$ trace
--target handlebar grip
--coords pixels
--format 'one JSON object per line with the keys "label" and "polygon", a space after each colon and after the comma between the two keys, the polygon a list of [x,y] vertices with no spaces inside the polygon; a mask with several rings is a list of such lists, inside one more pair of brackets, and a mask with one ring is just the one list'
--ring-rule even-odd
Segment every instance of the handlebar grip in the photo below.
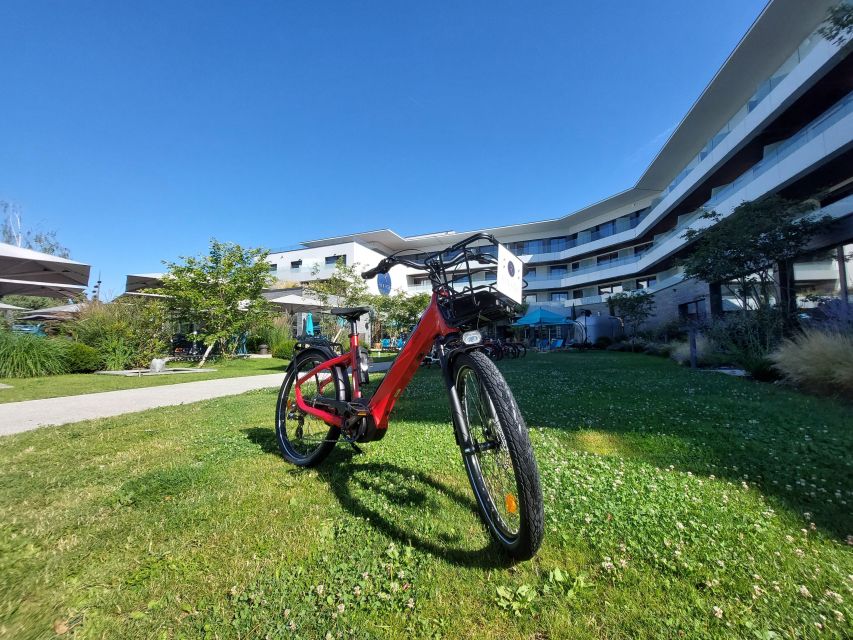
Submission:
{"label": "handlebar grip", "polygon": [[361,277],[366,280],[371,279],[380,273],[386,273],[388,269],[387,261],[384,259],[379,262],[379,264],[375,267],[366,271],[362,272]]}

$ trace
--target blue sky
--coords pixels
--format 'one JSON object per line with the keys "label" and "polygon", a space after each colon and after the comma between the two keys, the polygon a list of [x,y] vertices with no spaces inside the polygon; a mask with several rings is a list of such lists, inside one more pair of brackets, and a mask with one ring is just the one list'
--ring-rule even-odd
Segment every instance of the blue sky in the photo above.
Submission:
{"label": "blue sky", "polygon": [[764,6],[763,0],[621,2],[301,2],[57,1],[5,0],[0,5],[0,198],[20,205],[27,226],[56,231],[75,259],[93,264],[92,284],[101,271],[105,294],[123,292],[124,274],[162,270],[161,260],[204,252],[210,236],[252,246],[283,247],[308,239],[384,227],[406,234],[517,223],[562,215],[632,186]]}

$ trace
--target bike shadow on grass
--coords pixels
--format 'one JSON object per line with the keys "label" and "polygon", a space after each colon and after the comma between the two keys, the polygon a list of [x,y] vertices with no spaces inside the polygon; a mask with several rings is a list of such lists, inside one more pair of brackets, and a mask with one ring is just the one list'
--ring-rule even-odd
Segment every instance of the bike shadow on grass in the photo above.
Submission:
{"label": "bike shadow on grass", "polygon": [[[513,563],[484,530],[484,545],[479,549],[458,545],[458,532],[430,524],[441,522],[440,518],[461,517],[477,521],[479,517],[474,497],[419,471],[384,462],[358,463],[357,453],[340,443],[324,462],[314,469],[320,478],[326,481],[342,508],[352,516],[366,520],[371,527],[400,545],[407,545],[459,567],[486,569],[508,568]],[[267,453],[280,454],[274,432],[267,428],[256,427],[243,430],[246,437]],[[404,520],[414,521],[414,525],[404,526],[394,521],[386,514],[393,510]],[[308,470],[291,468],[294,474],[304,473]],[[456,521],[457,526],[467,525]],[[449,502],[449,508],[442,507]]]}

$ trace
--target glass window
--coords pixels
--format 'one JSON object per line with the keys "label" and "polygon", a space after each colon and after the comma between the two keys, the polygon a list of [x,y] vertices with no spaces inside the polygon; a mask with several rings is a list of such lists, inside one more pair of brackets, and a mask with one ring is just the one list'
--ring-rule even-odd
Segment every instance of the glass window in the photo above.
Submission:
{"label": "glass window", "polygon": [[567,237],[556,237],[550,239],[550,246],[549,248],[550,252],[557,252],[565,250],[567,247]]}
{"label": "glass window", "polygon": [[346,255],[335,255],[331,256],[327,256],[325,259],[325,266],[335,266],[340,258],[341,262],[342,260],[342,264],[346,265]]}
{"label": "glass window", "polygon": [[568,292],[552,292],[550,295],[550,301],[564,301],[568,299]]}
{"label": "glass window", "polygon": [[302,264],[302,260],[294,260],[296,261],[291,261],[290,266],[291,270],[298,270],[301,268]]}
{"label": "glass window", "polygon": [[656,283],[656,277],[648,277],[650,278],[636,279],[636,289],[646,289],[653,288]]}
{"label": "glass window", "polygon": [[618,252],[611,252],[613,253],[604,254],[596,257],[596,265],[606,265],[618,258]]}
{"label": "glass window", "polygon": [[564,277],[567,273],[567,269],[566,265],[559,265],[555,266],[551,266],[548,274],[552,277]]}
{"label": "glass window", "polygon": [[572,298],[576,300],[578,299],[582,299],[584,297],[583,290],[581,289],[576,289],[572,291]]}
{"label": "glass window", "polygon": [[580,268],[580,261],[571,263],[571,269],[573,272],[579,270]]}
{"label": "glass window", "polygon": [[275,264],[270,264],[269,269],[271,273],[276,273],[278,270],[278,266]]}
{"label": "glass window", "polygon": [[605,285],[599,286],[599,295],[604,294],[609,294],[620,293],[624,290],[621,284],[615,284],[613,285]]}

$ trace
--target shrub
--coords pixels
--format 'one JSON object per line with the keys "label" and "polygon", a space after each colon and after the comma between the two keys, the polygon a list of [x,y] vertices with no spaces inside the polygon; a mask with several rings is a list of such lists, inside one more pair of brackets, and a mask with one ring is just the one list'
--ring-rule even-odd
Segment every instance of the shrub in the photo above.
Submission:
{"label": "shrub", "polygon": [[829,395],[836,395],[850,397],[853,393],[853,334],[812,330],[807,330],[802,334],[785,342],[770,355],[774,368],[782,374],[785,379],[809,391]]}
{"label": "shrub", "polygon": [[273,357],[285,359],[292,359],[294,348],[297,340],[289,338],[280,340],[271,346],[271,353]]}
{"label": "shrub", "polygon": [[108,369],[123,369],[131,367],[147,367],[152,359],[163,354],[167,349],[171,331],[165,307],[160,300],[140,299],[136,300],[123,300],[110,303],[92,302],[83,307],[77,318],[66,323],[64,328],[76,341],[96,349],[102,356],[103,361]]}
{"label": "shrub", "polygon": [[22,378],[61,374],[67,371],[65,356],[65,349],[62,340],[35,336],[14,334],[5,331],[0,333],[0,377]]}
{"label": "shrub", "polygon": [[706,330],[708,337],[735,364],[747,371],[755,378],[761,380],[772,380],[778,378],[778,374],[773,370],[769,355],[782,341],[783,319],[781,312],[775,309],[759,309],[745,313],[738,313],[715,321]]}
{"label": "shrub", "polygon": [[[703,335],[699,334],[696,338],[697,358],[697,366],[704,367],[710,367],[721,366],[729,363],[729,360],[722,354],[715,351],[714,344]],[[677,342],[671,344],[670,357],[680,364],[689,366],[690,362],[690,350],[689,341]]]}
{"label": "shrub", "polygon": [[593,347],[597,349],[605,349],[614,343],[613,339],[608,336],[600,336],[593,342]]}
{"label": "shrub", "polygon": [[670,357],[673,349],[673,345],[664,343],[647,342],[643,351],[644,354],[662,357]]}
{"label": "shrub", "polygon": [[77,342],[69,341],[65,346],[65,358],[66,368],[69,373],[91,373],[97,371],[103,367],[103,361],[97,350],[87,345]]}

